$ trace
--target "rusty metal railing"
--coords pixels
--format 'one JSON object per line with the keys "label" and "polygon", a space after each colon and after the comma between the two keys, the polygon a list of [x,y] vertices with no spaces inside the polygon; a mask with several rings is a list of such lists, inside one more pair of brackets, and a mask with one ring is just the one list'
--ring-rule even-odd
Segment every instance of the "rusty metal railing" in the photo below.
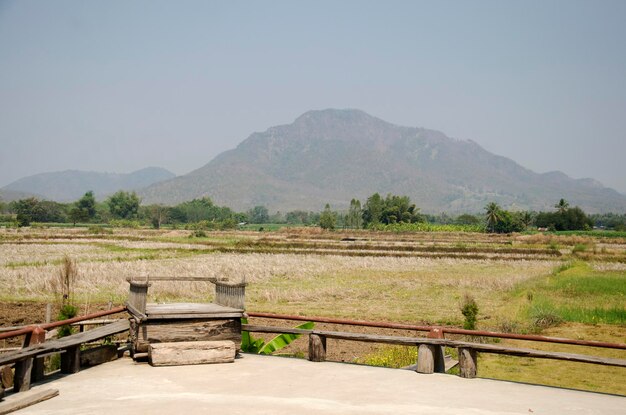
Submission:
{"label": "rusty metal railing", "polygon": [[79,316],[69,319],[48,323],[28,325],[18,329],[1,333],[0,334],[0,340],[19,336],[32,334],[36,330],[49,330],[58,327],[83,321],[101,317],[126,311],[126,307],[120,306],[108,310],[92,313],[85,315]]}

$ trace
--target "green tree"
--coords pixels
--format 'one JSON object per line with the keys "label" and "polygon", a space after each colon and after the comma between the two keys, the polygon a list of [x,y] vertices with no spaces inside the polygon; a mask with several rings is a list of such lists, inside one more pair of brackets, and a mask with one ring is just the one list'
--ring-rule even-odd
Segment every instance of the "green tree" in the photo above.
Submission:
{"label": "green tree", "polygon": [[269,223],[269,216],[268,209],[264,206],[256,206],[248,211],[248,218],[250,223],[256,224],[260,224]]}
{"label": "green tree", "polygon": [[346,223],[348,227],[358,229],[362,227],[362,210],[360,201],[357,199],[352,199],[350,203],[350,207],[346,219]]}
{"label": "green tree", "polygon": [[132,219],[137,217],[140,201],[135,192],[130,193],[123,191],[119,191],[108,198],[107,201],[111,215],[117,219]]}
{"label": "green tree", "polygon": [[37,221],[37,218],[43,215],[42,209],[38,199],[30,197],[32,198],[22,199],[11,203],[11,210],[16,213],[16,218],[19,226],[29,226],[33,221]]}
{"label": "green tree", "polygon": [[80,198],[70,210],[69,215],[74,225],[78,222],[87,222],[95,218],[96,212],[96,204],[94,195],[92,191],[88,191]]}
{"label": "green tree", "polygon": [[364,226],[368,226],[380,223],[381,218],[384,207],[384,201],[378,192],[368,198],[363,208],[362,217]]}
{"label": "green tree", "polygon": [[319,222],[322,229],[329,230],[334,230],[336,225],[336,217],[335,213],[331,211],[329,203],[326,205],[323,212],[321,213]]}

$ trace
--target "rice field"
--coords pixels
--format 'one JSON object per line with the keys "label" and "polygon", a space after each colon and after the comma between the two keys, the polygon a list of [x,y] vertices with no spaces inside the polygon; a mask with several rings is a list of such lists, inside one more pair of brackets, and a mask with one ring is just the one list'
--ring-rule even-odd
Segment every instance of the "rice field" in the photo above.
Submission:
{"label": "rice field", "polygon": [[[82,304],[123,303],[128,291],[127,278],[137,278],[189,276],[224,279],[234,282],[247,281],[246,302],[247,310],[279,313],[399,322],[462,325],[461,302],[469,294],[479,306],[478,328],[522,332],[537,332],[563,329],[566,338],[571,324],[598,329],[585,331],[586,336],[596,332],[596,340],[626,342],[626,240],[618,238],[605,239],[578,235],[491,235],[479,233],[445,232],[392,233],[357,231],[324,232],[315,228],[283,228],[274,232],[233,231],[213,232],[202,238],[194,238],[191,231],[177,230],[115,229],[106,232],[71,228],[53,229],[35,228],[31,229],[0,229],[0,302],[27,301],[50,302],[55,300],[54,281],[65,256],[77,261],[78,277],[74,287],[75,302]],[[211,301],[214,286],[207,282],[157,281],[150,287],[150,301]],[[485,372],[490,376],[527,381],[527,372],[518,375],[507,368],[506,360],[486,359]],[[561,373],[555,384],[616,392],[598,385],[570,384]],[[546,376],[542,369],[533,369],[536,377]]]}

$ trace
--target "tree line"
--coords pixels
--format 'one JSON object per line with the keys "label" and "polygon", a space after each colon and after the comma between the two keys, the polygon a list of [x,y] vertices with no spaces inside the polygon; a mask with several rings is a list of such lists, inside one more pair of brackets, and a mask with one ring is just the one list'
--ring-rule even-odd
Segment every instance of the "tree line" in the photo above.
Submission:
{"label": "tree line", "polygon": [[425,223],[445,225],[465,225],[495,233],[521,232],[533,227],[554,231],[590,229],[594,226],[607,229],[626,230],[626,214],[588,215],[577,206],[572,207],[563,198],[556,203],[553,211],[545,212],[521,211],[509,211],[492,202],[486,205],[483,213],[475,214],[464,213],[455,217],[444,213],[437,215],[424,214],[407,196],[389,194],[384,197],[377,192],[367,198],[363,204],[357,199],[351,199],[348,211],[335,211],[327,204],[321,212],[295,210],[283,213],[279,211],[271,214],[265,206],[256,206],[245,212],[235,212],[231,208],[217,205],[208,197],[191,200],[174,206],[152,205],[141,205],[139,197],[133,192],[120,191],[97,203],[93,192],[89,191],[74,203],[61,203],[33,198],[28,198],[6,203],[0,202],[0,222],[15,222],[19,226],[27,226],[32,223],[108,223],[121,226],[148,225],[158,228],[164,225],[189,225],[201,229],[230,229],[244,223],[264,225],[269,223],[308,226],[320,226],[325,229],[383,229],[387,227]]}

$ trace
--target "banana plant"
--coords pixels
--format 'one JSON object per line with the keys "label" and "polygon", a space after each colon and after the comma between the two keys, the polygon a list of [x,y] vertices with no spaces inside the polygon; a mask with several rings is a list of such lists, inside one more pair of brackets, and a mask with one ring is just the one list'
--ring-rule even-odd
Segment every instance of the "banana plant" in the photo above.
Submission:
{"label": "banana plant", "polygon": [[[301,334],[294,334],[284,333],[276,336],[267,342],[260,338],[253,338],[248,331],[242,331],[242,339],[241,350],[244,352],[268,355],[285,347],[301,336]],[[295,327],[297,329],[304,329],[309,330],[313,329],[315,322],[307,322]],[[242,324],[248,324],[247,319],[241,319]]]}

